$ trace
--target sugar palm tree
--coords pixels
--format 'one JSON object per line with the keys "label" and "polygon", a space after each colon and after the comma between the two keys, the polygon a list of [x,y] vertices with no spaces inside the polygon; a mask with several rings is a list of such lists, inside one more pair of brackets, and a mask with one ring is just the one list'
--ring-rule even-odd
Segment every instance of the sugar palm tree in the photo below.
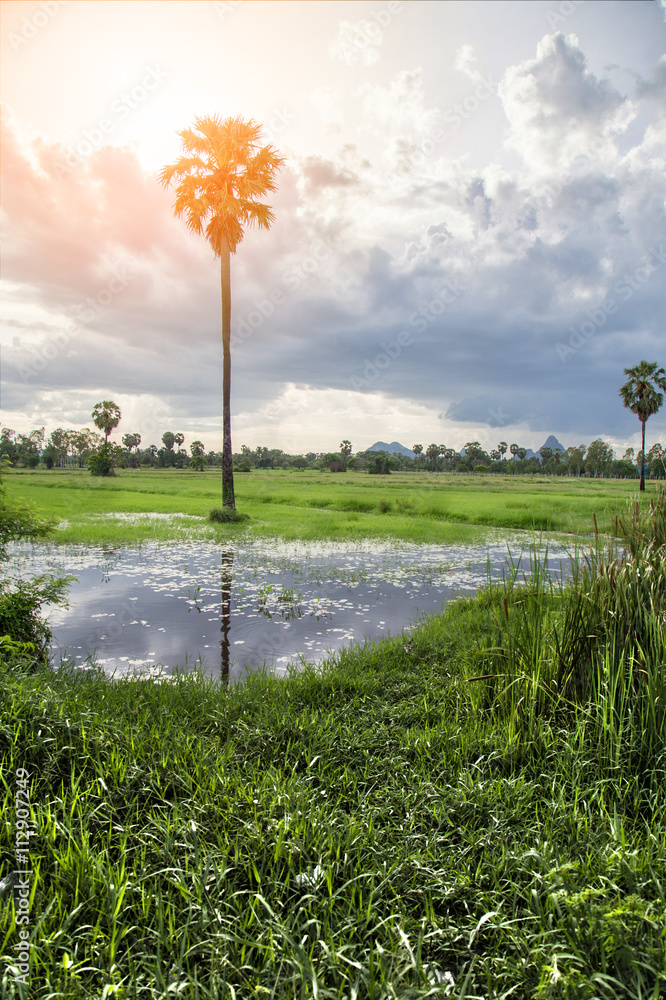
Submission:
{"label": "sugar palm tree", "polygon": [[105,452],[108,452],[108,439],[110,432],[119,424],[121,417],[121,412],[119,407],[112,401],[103,401],[96,404],[92,412],[92,419],[96,426],[105,433]]}
{"label": "sugar palm tree", "polygon": [[164,167],[158,176],[162,185],[167,188],[173,179],[178,181],[174,211],[178,217],[185,215],[188,228],[198,234],[204,233],[221,265],[223,372],[223,436],[222,475],[223,505],[235,509],[232,460],[230,398],[231,365],[230,352],[231,308],[230,258],[244,237],[244,226],[254,224],[267,230],[275,218],[269,206],[257,200],[276,187],[275,174],[284,161],[270,145],[260,146],[261,126],[252,120],[247,121],[237,116],[224,119],[214,116],[195,118],[194,127],[179,132],[184,155],[175,163]]}
{"label": "sugar palm tree", "polygon": [[628,376],[628,381],[618,390],[624,405],[637,415],[641,423],[642,435],[642,451],[641,460],[640,491],[645,491],[644,471],[645,467],[645,425],[650,415],[657,413],[663,402],[663,392],[666,392],[666,371],[662,368],[658,368],[657,363],[650,363],[642,360],[639,365],[624,370],[624,374]]}

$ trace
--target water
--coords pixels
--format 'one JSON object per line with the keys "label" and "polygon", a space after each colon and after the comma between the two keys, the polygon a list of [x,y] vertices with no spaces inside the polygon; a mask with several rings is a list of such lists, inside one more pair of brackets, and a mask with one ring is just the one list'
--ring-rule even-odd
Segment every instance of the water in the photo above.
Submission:
{"label": "water", "polygon": [[[15,545],[14,554],[26,572],[62,571],[78,577],[71,585],[69,607],[54,607],[48,616],[53,632],[52,658],[57,662],[62,655],[81,666],[92,656],[109,675],[134,671],[167,676],[176,667],[197,666],[232,683],[265,663],[279,675],[303,659],[316,663],[344,644],[373,640],[413,627],[422,614],[438,611],[457,594],[470,594],[487,582],[488,564],[495,580],[507,567],[507,542],[499,541],[476,546],[421,545],[399,542],[291,542],[245,539],[223,546],[209,542],[193,541],[114,548]],[[549,564],[557,576],[568,560],[565,549],[549,546]],[[514,559],[529,570],[529,554],[520,559],[520,543],[510,544]]]}

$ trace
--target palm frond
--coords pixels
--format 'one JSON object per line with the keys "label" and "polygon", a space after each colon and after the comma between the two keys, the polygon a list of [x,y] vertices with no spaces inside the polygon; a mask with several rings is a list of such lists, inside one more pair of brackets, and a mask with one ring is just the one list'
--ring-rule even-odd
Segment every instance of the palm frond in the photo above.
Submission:
{"label": "palm frond", "polygon": [[231,251],[235,252],[244,235],[243,226],[253,224],[268,229],[275,219],[271,207],[257,200],[277,188],[275,175],[285,161],[271,145],[259,146],[262,128],[254,119],[244,120],[239,115],[223,119],[217,115],[196,117],[193,127],[179,132],[184,153],[175,163],[164,167],[157,176],[164,187],[176,182],[175,215],[184,217],[190,230],[201,233],[206,222],[206,236],[217,257],[224,242],[228,241]]}

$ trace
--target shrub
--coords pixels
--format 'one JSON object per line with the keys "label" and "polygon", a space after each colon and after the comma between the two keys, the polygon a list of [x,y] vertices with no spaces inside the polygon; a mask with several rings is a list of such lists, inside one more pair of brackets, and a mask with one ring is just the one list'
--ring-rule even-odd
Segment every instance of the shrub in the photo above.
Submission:
{"label": "shrub", "polygon": [[114,465],[113,460],[103,446],[101,450],[90,455],[87,461],[88,468],[93,476],[115,476]]}
{"label": "shrub", "polygon": [[4,646],[30,646],[34,660],[46,663],[48,659],[48,649],[51,637],[51,630],[40,614],[43,605],[62,601],[71,576],[59,577],[40,576],[28,581],[19,579],[8,585],[5,581],[0,589],[0,636],[10,641]]}
{"label": "shrub", "polygon": [[235,523],[247,521],[250,519],[248,514],[241,513],[230,507],[212,508],[208,516],[208,520],[214,523]]}

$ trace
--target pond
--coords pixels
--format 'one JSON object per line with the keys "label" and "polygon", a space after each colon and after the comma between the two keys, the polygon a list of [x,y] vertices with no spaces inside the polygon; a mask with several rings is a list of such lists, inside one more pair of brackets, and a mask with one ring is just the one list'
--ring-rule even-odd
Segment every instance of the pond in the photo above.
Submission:
{"label": "pond", "polygon": [[[506,539],[475,545],[420,545],[395,541],[335,542],[288,542],[243,537],[223,546],[209,541],[186,541],[108,548],[21,544],[13,546],[15,561],[28,573],[59,570],[77,576],[69,591],[69,606],[51,608],[48,618],[53,632],[52,659],[67,658],[82,666],[92,656],[108,675],[134,671],[167,676],[177,667],[195,666],[234,683],[263,664],[282,675],[290,663],[317,662],[346,643],[375,640],[414,626],[422,614],[435,612],[457,595],[471,594],[491,576],[497,580],[508,568]],[[564,547],[548,545],[551,576],[566,572],[568,557]],[[510,548],[514,561],[529,573],[529,542],[513,539]]]}

